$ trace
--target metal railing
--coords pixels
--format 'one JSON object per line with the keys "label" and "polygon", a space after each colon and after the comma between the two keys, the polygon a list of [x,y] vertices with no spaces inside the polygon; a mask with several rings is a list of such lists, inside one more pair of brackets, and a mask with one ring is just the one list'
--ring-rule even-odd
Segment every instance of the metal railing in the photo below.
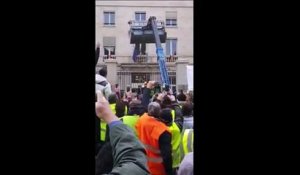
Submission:
{"label": "metal railing", "polygon": [[176,62],[178,60],[178,56],[174,55],[170,55],[172,56],[166,56],[165,58],[166,62]]}
{"label": "metal railing", "polygon": [[136,59],[136,62],[141,63],[147,63],[148,61],[148,56],[146,55],[138,55]]}
{"label": "metal railing", "polygon": [[[131,29],[142,29],[142,27],[147,26],[148,22],[148,20],[142,21],[131,20],[127,23],[130,25]],[[156,20],[157,27],[158,29],[163,28],[165,24],[164,25],[164,21],[160,20]]]}
{"label": "metal railing", "polygon": [[104,55],[103,57],[103,61],[107,59],[116,59],[116,56],[114,55]]}
{"label": "metal railing", "polygon": [[[139,84],[140,85],[143,85],[143,83],[136,83],[132,82],[132,73],[144,73],[149,74],[150,78],[150,80],[153,80],[158,82],[161,83],[160,74],[160,72],[158,71],[149,71],[145,70],[144,72],[138,71],[118,71],[117,74],[117,79],[120,89],[125,90],[126,90],[126,87],[129,86],[132,88],[137,88]],[[174,77],[176,80],[176,71],[169,71],[170,81],[170,86],[176,86],[176,81],[172,81],[172,78],[170,77]]]}
{"label": "metal railing", "polygon": [[[107,56],[109,55],[103,55],[102,58],[103,58],[103,62],[108,59],[114,59],[118,60],[119,59],[124,60],[125,62],[123,63],[153,63],[157,63],[157,56],[149,55],[138,55],[135,62],[133,61],[132,56],[119,56],[113,55]],[[178,61],[178,56],[176,55],[167,55],[165,58],[165,62],[170,63],[176,63],[174,62]],[[126,61],[125,60],[128,60]]]}

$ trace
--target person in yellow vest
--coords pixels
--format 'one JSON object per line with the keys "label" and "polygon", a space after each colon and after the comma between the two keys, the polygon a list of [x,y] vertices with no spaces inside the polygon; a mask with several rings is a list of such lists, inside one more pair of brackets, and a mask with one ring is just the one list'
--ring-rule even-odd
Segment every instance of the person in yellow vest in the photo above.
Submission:
{"label": "person in yellow vest", "polygon": [[144,114],[146,110],[145,109],[143,105],[142,105],[140,100],[132,100],[129,105],[129,108],[128,115],[126,115],[123,117],[121,117],[121,121],[123,121],[123,123],[130,127],[136,136],[137,136],[137,132],[135,127],[136,123],[140,116]]}
{"label": "person in yellow vest", "polygon": [[124,104],[121,100],[117,100],[115,107],[115,111],[116,111],[115,115],[119,118],[123,117],[124,116],[125,116],[126,107],[125,102]]}
{"label": "person in yellow vest", "polygon": [[107,133],[109,133],[107,124],[102,120],[100,120],[100,142],[104,143],[109,140],[107,139],[109,138],[108,136],[109,134]]}
{"label": "person in yellow vest", "polygon": [[180,148],[180,153],[181,161],[188,153],[193,152],[194,134],[193,129],[185,129],[183,133],[182,132],[182,136]]}
{"label": "person in yellow vest", "polygon": [[181,129],[181,127],[183,122],[182,113],[182,108],[176,100],[175,96],[168,94],[166,94],[160,93],[156,99],[155,97],[155,101],[159,103],[160,104],[162,108],[167,108],[167,107],[172,109],[172,115],[173,121],[179,124]]}
{"label": "person in yellow vest", "polygon": [[108,100],[110,108],[113,112],[114,115],[116,112],[115,108],[117,100],[117,95],[115,93],[111,93],[108,97]]}
{"label": "person in yellow vest", "polygon": [[193,104],[190,102],[185,102],[182,107],[183,121],[183,132],[186,129],[193,129],[193,121],[194,121],[193,117],[192,113],[193,115]]}
{"label": "person in yellow vest", "polygon": [[[109,128],[106,123],[101,120],[100,123],[100,141],[103,142],[109,141]],[[117,111],[116,111],[117,95],[115,93],[111,93],[108,97],[108,100],[111,111],[112,109],[113,114],[115,114],[115,116]],[[122,104],[118,104],[118,110],[119,114],[118,115],[122,115],[120,111],[119,110],[119,105],[121,106]],[[127,108],[125,106],[125,112],[124,114],[128,113],[127,112]]]}
{"label": "person in yellow vest", "polygon": [[[171,110],[172,118],[171,124],[169,127],[170,131],[172,135],[172,139],[171,143],[172,147],[172,164],[173,172],[175,175],[180,165],[181,160],[180,157],[180,145],[181,139],[182,123],[183,121],[181,113],[181,109],[178,107],[174,108],[174,105],[172,105],[172,100],[169,95],[165,95],[162,99],[161,104],[162,109],[169,109]],[[177,111],[174,110],[176,109]]]}
{"label": "person in yellow vest", "polygon": [[[112,156],[107,157],[111,157],[112,161],[110,161],[113,167],[106,167],[106,172],[99,172],[101,166],[97,168],[97,165],[103,165],[103,161],[102,163],[100,159],[96,159],[96,173],[99,173],[95,175],[106,173],[108,175],[119,174],[142,175],[149,175],[150,173],[147,166],[147,161],[146,152],[144,147],[138,139],[134,136],[133,132],[116,117],[112,112],[107,101],[100,92],[98,95],[98,99],[95,105],[96,109],[96,115],[104,121],[109,127],[111,131],[109,135],[110,139],[110,144]],[[104,150],[102,150],[98,153],[100,153]]]}

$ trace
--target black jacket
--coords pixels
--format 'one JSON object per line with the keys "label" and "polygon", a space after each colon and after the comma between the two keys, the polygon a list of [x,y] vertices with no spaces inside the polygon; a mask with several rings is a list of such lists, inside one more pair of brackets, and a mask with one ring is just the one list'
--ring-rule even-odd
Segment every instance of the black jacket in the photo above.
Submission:
{"label": "black jacket", "polygon": [[172,175],[172,154],[171,137],[171,133],[167,132],[165,132],[160,136],[159,140],[159,144],[162,158],[163,158],[163,162],[166,172],[167,175]]}
{"label": "black jacket", "polygon": [[142,104],[147,110],[148,108],[148,104],[150,103],[151,95],[151,89],[147,88],[144,88],[143,93]]}

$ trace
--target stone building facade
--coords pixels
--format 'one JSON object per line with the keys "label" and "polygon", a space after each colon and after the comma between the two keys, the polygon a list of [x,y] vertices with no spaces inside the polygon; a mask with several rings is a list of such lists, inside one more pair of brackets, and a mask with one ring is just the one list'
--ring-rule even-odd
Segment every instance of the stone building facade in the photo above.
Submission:
{"label": "stone building facade", "polygon": [[113,84],[118,83],[123,91],[128,85],[135,88],[147,79],[160,81],[160,74],[157,61],[155,44],[146,44],[146,54],[138,56],[138,61],[133,61],[132,57],[134,48],[134,44],[130,44],[130,27],[128,23],[131,20],[141,21],[148,20],[149,16],[154,16],[159,20],[164,21],[167,34],[167,42],[162,44],[166,58],[166,63],[172,87],[179,89],[187,89],[186,69],[186,65],[193,65],[193,1],[189,0],[174,0],[176,1],[156,0],[149,1],[141,0],[132,0],[128,1],[120,0],[96,0],[95,13],[96,11],[96,43],[100,42],[101,48],[100,57],[96,68],[96,72],[105,65],[108,69],[108,80]]}

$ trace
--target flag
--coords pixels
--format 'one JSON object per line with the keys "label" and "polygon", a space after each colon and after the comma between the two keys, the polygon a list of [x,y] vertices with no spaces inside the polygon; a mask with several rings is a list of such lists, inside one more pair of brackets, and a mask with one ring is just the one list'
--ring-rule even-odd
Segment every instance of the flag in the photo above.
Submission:
{"label": "flag", "polygon": [[137,44],[139,43],[135,44],[135,48],[133,53],[133,57],[132,57],[134,62],[138,61],[137,60],[137,55],[138,57],[140,50],[139,52],[140,48],[139,50],[139,44]]}

